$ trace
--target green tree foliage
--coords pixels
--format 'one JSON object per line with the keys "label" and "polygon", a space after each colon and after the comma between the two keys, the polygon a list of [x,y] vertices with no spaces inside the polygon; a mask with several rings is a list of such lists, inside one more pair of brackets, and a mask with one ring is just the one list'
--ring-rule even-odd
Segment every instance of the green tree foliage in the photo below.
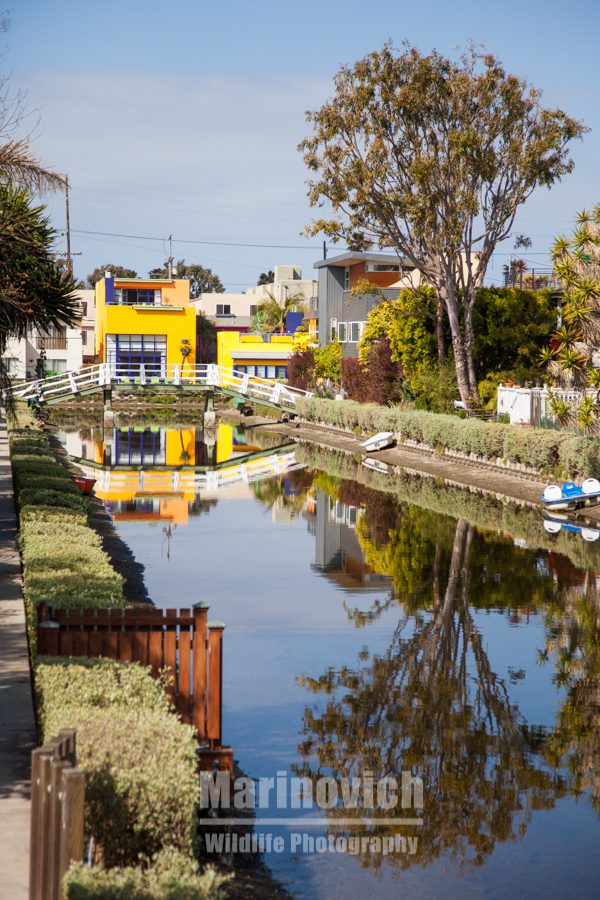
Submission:
{"label": "green tree foliage", "polygon": [[137,271],[118,265],[108,263],[97,267],[87,276],[87,282],[90,288],[94,288],[96,283],[100,280],[105,277],[106,271],[111,271],[113,278],[132,279],[137,278]]}
{"label": "green tree foliage", "polygon": [[331,203],[335,217],[315,221],[308,231],[350,240],[358,230],[367,241],[393,249],[420,272],[425,282],[435,287],[448,317],[460,396],[467,404],[478,401],[475,363],[473,313],[476,289],[481,285],[493,251],[511,232],[517,210],[538,185],[549,187],[574,167],[568,151],[570,142],[584,133],[584,126],[560,110],[543,109],[539,91],[507,72],[495,57],[471,47],[456,61],[434,52],[424,55],[406,44],[400,52],[389,44],[336,74],[334,97],[308,116],[314,133],[299,145],[311,174],[309,197],[312,204]]}
{"label": "green tree foliage", "polygon": [[[0,309],[0,356],[3,352],[10,337],[23,338],[31,326],[43,329],[74,324],[80,318],[80,307],[74,294],[75,286],[72,276],[59,266],[52,254],[56,233],[51,227],[43,206],[34,206],[27,190],[4,184],[0,184]],[[3,382],[7,376],[2,367],[1,376]]]}
{"label": "green tree foliage", "polygon": [[315,349],[315,377],[321,379],[328,379],[337,384],[340,379],[340,367],[343,351],[342,345],[337,340],[321,348]]}
{"label": "green tree foliage", "polygon": [[[188,279],[190,282],[190,296],[193,298],[199,297],[203,293],[223,293],[225,288],[220,279],[210,268],[206,268],[199,264],[189,263],[188,265],[183,258],[177,262],[175,267],[177,275],[173,277]],[[149,278],[168,278],[168,271],[166,267],[156,267],[149,272]]]}
{"label": "green tree foliage", "polygon": [[216,328],[214,324],[202,310],[198,310],[196,319],[197,356],[200,363],[207,363],[211,355],[216,358]]}
{"label": "green tree foliage", "polygon": [[275,283],[274,282],[274,270],[267,270],[269,271],[260,273],[259,277],[257,281],[257,285],[261,286]]}
{"label": "green tree foliage", "polygon": [[518,381],[539,377],[539,353],[546,344],[556,323],[557,314],[556,303],[547,290],[534,292],[515,289],[482,287],[478,290],[473,313],[473,320],[475,335],[474,353],[478,370],[482,373],[509,371]]}

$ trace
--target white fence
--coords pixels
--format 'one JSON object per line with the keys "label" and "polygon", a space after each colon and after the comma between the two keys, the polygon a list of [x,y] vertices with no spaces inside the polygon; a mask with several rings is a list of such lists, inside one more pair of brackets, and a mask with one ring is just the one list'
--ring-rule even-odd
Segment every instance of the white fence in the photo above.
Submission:
{"label": "white fence", "polygon": [[[524,388],[499,386],[497,400],[497,414],[509,414],[511,424],[515,424],[539,426],[543,420],[554,421],[554,417],[549,406],[549,397],[550,393],[547,388]],[[553,389],[553,395],[570,403],[578,403],[582,397],[581,392]]]}
{"label": "white fence", "polygon": [[303,464],[297,462],[294,450],[285,453],[256,458],[244,463],[236,463],[206,472],[198,472],[174,469],[162,471],[99,469],[78,461],[78,466],[87,477],[96,479],[95,491],[104,495],[103,499],[111,499],[110,494],[120,495],[124,492],[168,494],[175,492],[190,492],[215,491],[242,482],[251,483],[304,468]]}
{"label": "white fence", "polygon": [[13,387],[13,394],[24,399],[36,397],[46,400],[53,400],[93,389],[100,389],[114,385],[138,387],[166,384],[178,386],[201,386],[224,390],[260,402],[272,403],[281,408],[294,411],[297,398],[311,396],[310,392],[291,387],[278,381],[252,376],[214,364],[173,364],[159,363],[155,365],[139,364],[117,365],[103,363],[43,379],[18,384]]}

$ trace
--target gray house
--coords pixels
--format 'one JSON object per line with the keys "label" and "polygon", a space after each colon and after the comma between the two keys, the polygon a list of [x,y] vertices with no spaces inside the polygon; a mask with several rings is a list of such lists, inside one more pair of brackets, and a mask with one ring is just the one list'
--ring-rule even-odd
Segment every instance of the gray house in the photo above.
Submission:
{"label": "gray house", "polygon": [[359,294],[353,289],[363,279],[383,289],[386,297],[397,298],[400,289],[418,284],[418,277],[412,265],[406,260],[388,253],[348,251],[342,254],[313,263],[318,272],[319,322],[318,334],[319,345],[324,346],[335,338],[342,343],[344,357],[355,357],[357,353],[357,344],[363,332],[368,313],[379,302],[379,298],[371,294]]}

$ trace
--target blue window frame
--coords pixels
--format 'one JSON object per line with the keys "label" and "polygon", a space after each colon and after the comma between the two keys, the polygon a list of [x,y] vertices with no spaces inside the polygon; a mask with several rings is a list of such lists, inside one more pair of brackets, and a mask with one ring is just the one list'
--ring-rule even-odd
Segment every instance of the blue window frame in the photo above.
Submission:
{"label": "blue window frame", "polygon": [[132,427],[115,429],[114,442],[115,447],[114,454],[116,464],[145,465],[165,464],[166,460],[165,439],[165,429],[153,429],[149,428],[140,430]]}
{"label": "blue window frame", "polygon": [[166,376],[167,336],[163,335],[108,334],[107,339],[107,362],[113,367],[117,367],[117,374],[123,376],[138,377],[140,373],[140,365],[144,365],[146,377]]}

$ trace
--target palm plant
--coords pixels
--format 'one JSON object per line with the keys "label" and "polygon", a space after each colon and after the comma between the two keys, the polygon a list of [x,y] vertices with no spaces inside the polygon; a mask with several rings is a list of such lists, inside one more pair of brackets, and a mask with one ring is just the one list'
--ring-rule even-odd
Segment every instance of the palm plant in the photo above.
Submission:
{"label": "palm plant", "polygon": [[295,311],[300,312],[304,312],[304,296],[300,293],[293,296],[287,296],[281,304],[270,291],[266,291],[268,298],[258,305],[257,314],[264,328],[268,331],[272,332],[285,333],[286,329],[286,318],[289,312]]}
{"label": "palm plant", "polygon": [[[80,308],[75,296],[75,283],[71,275],[58,265],[52,254],[52,248],[56,233],[51,227],[43,206],[34,206],[27,189],[0,183],[0,300],[0,359],[4,354],[9,338],[23,338],[32,327],[46,332],[49,328],[75,324],[80,319]],[[8,398],[10,381],[6,367],[0,363],[0,385]]]}
{"label": "palm plant", "polygon": [[[600,345],[600,203],[593,210],[580,212],[577,217],[578,226],[571,238],[559,237],[553,245],[554,272],[562,282],[562,323],[554,334],[553,349],[543,355],[541,360],[564,387],[586,390],[600,388],[600,375],[596,367],[597,349]],[[583,398],[571,409],[570,422],[588,433],[595,433],[600,412],[596,398],[583,393]],[[562,419],[567,420],[568,416],[562,414]]]}
{"label": "palm plant", "polygon": [[38,193],[48,190],[64,189],[66,182],[66,177],[43,167],[34,155],[25,141],[12,139],[0,146],[0,183],[17,186]]}

